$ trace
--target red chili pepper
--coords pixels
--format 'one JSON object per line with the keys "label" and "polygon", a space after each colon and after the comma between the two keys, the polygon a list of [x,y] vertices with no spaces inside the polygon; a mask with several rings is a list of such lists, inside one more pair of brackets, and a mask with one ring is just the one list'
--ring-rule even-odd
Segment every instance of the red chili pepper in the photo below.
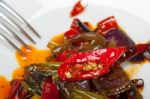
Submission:
{"label": "red chili pepper", "polygon": [[18,93],[18,95],[19,99],[24,99],[26,97],[30,97],[31,96],[27,90],[23,89],[21,89]]}
{"label": "red chili pepper", "polygon": [[59,55],[56,59],[56,61],[62,62],[66,60],[69,56],[77,52],[74,50],[68,50],[66,51],[65,51]]}
{"label": "red chili pepper", "polygon": [[126,47],[126,51],[123,56],[119,59],[119,62],[121,62],[132,59],[134,57],[142,53],[147,49],[148,49],[148,48],[150,45],[148,44],[138,44],[138,45]]}
{"label": "red chili pepper", "polygon": [[19,89],[21,86],[21,80],[13,80],[12,84],[11,82],[11,87],[10,92],[8,98],[9,99],[15,99],[16,95],[19,90]]}
{"label": "red chili pepper", "polygon": [[[58,74],[61,80],[70,81],[76,81],[89,79],[94,77],[101,76],[109,72],[111,67],[112,67],[115,62],[117,61],[124,52],[125,50],[125,48],[109,48],[107,49],[101,49],[95,50],[88,52],[78,53],[74,54],[61,65],[58,69]],[[88,66],[92,66],[92,68],[90,67],[92,69],[87,70]]]}
{"label": "red chili pepper", "polygon": [[135,46],[135,54],[130,58],[132,58],[142,53],[147,49],[148,49],[149,46],[150,48],[150,44],[139,44]]}
{"label": "red chili pepper", "polygon": [[113,29],[117,29],[118,27],[118,25],[116,21],[114,16],[111,16],[107,18],[98,23],[98,26],[97,26],[99,33],[102,33],[102,35],[105,35],[105,33]]}
{"label": "red chili pepper", "polygon": [[70,17],[72,17],[76,16],[84,11],[85,7],[81,4],[81,1],[78,1],[74,6],[70,14]]}
{"label": "red chili pepper", "polygon": [[69,31],[65,32],[65,37],[67,38],[71,38],[79,34],[86,32],[91,32],[90,28],[88,23],[81,22],[78,18],[75,18],[72,23],[71,25],[71,29]]}
{"label": "red chili pepper", "polygon": [[41,99],[60,99],[60,93],[56,85],[56,84],[53,83],[51,78],[50,78],[46,79],[46,81],[44,83],[42,91]]}
{"label": "red chili pepper", "polygon": [[79,33],[79,32],[74,29],[70,29],[69,31],[65,32],[65,34],[64,34],[66,38],[71,38],[81,33]]}
{"label": "red chili pepper", "polygon": [[72,23],[71,26],[71,28],[77,31],[77,32],[82,33],[83,31],[81,27],[80,27],[78,23],[81,21],[77,18],[75,18]]}

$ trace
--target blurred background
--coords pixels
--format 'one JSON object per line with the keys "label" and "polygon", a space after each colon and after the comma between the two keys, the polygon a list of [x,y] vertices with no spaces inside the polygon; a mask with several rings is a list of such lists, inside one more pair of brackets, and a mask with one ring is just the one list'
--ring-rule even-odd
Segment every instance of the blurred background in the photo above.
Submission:
{"label": "blurred background", "polygon": [[[74,3],[78,1],[79,0],[4,0],[7,2],[15,9],[24,17],[28,20],[31,20],[37,16],[50,10],[57,9],[62,7],[69,6],[73,5]],[[83,3],[88,4],[93,4],[107,6],[117,8],[134,14],[149,22],[150,22],[150,15],[149,11],[150,7],[150,0],[82,0]],[[51,6],[49,5],[52,4]]]}

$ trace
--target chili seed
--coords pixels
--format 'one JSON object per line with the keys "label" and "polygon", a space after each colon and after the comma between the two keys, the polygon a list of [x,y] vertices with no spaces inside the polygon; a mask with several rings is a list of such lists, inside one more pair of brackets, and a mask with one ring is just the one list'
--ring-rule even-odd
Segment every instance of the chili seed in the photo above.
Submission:
{"label": "chili seed", "polygon": [[98,68],[101,69],[103,68],[103,65],[102,64],[98,64]]}
{"label": "chili seed", "polygon": [[93,70],[97,70],[97,67],[94,67]]}
{"label": "chili seed", "polygon": [[85,71],[89,71],[88,66],[85,66]]}
{"label": "chili seed", "polygon": [[71,78],[72,76],[73,75],[69,72],[67,72],[66,75],[67,78]]}
{"label": "chili seed", "polygon": [[94,68],[97,67],[97,64],[95,63],[94,63],[91,62],[87,64]]}
{"label": "chili seed", "polygon": [[87,66],[88,70],[91,70],[93,68],[89,65]]}
{"label": "chili seed", "polygon": [[83,71],[86,71],[86,66],[84,66],[83,69]]}
{"label": "chili seed", "polygon": [[87,64],[85,64],[84,68],[83,66],[83,71],[88,71],[93,70],[102,69],[103,68],[102,64],[92,63],[94,62],[90,62]]}
{"label": "chili seed", "polygon": [[90,71],[91,69],[89,68],[93,68],[91,66],[87,65],[83,67],[83,71]]}

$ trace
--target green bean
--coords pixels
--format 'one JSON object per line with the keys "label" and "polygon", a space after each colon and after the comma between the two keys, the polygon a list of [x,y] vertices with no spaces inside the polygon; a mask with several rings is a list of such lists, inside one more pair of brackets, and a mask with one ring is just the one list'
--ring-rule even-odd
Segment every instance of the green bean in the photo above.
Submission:
{"label": "green bean", "polygon": [[73,89],[72,93],[71,94],[71,98],[76,99],[108,99],[108,97],[101,94],[96,93],[82,90],[77,89]]}
{"label": "green bean", "polygon": [[60,45],[52,41],[50,41],[47,46],[48,48],[52,50],[56,48],[56,47]]}

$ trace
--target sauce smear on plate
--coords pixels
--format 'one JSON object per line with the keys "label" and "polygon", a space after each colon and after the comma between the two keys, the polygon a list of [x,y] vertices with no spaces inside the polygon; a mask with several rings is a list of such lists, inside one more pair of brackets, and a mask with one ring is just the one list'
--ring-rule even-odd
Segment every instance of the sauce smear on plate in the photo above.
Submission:
{"label": "sauce smear on plate", "polygon": [[45,59],[46,57],[50,56],[50,52],[51,54],[50,50],[41,50],[37,49],[32,46],[30,46],[31,51],[30,49],[30,51],[25,49],[23,46],[21,49],[26,55],[26,57],[23,57],[18,54],[20,53],[16,53],[16,57],[19,64],[19,66],[23,67],[34,63],[41,63],[46,62]]}
{"label": "sauce smear on plate", "polygon": [[8,81],[5,77],[1,76],[0,77],[0,99],[6,99],[6,96],[8,96],[10,88],[10,81]]}
{"label": "sauce smear on plate", "polygon": [[[45,59],[47,57],[51,55],[51,54],[50,50],[40,50],[32,46],[30,46],[31,51],[26,50],[24,47],[21,47],[21,50],[28,56],[25,58],[19,55],[19,53],[16,53],[16,57],[19,64],[19,67],[15,70],[14,70],[12,75],[13,79],[23,79],[24,71],[24,67],[31,64],[35,63],[39,63],[46,62]],[[0,77],[0,99],[6,99],[7,95],[8,96],[10,89],[10,85],[11,81],[8,81],[5,77],[1,76]]]}

